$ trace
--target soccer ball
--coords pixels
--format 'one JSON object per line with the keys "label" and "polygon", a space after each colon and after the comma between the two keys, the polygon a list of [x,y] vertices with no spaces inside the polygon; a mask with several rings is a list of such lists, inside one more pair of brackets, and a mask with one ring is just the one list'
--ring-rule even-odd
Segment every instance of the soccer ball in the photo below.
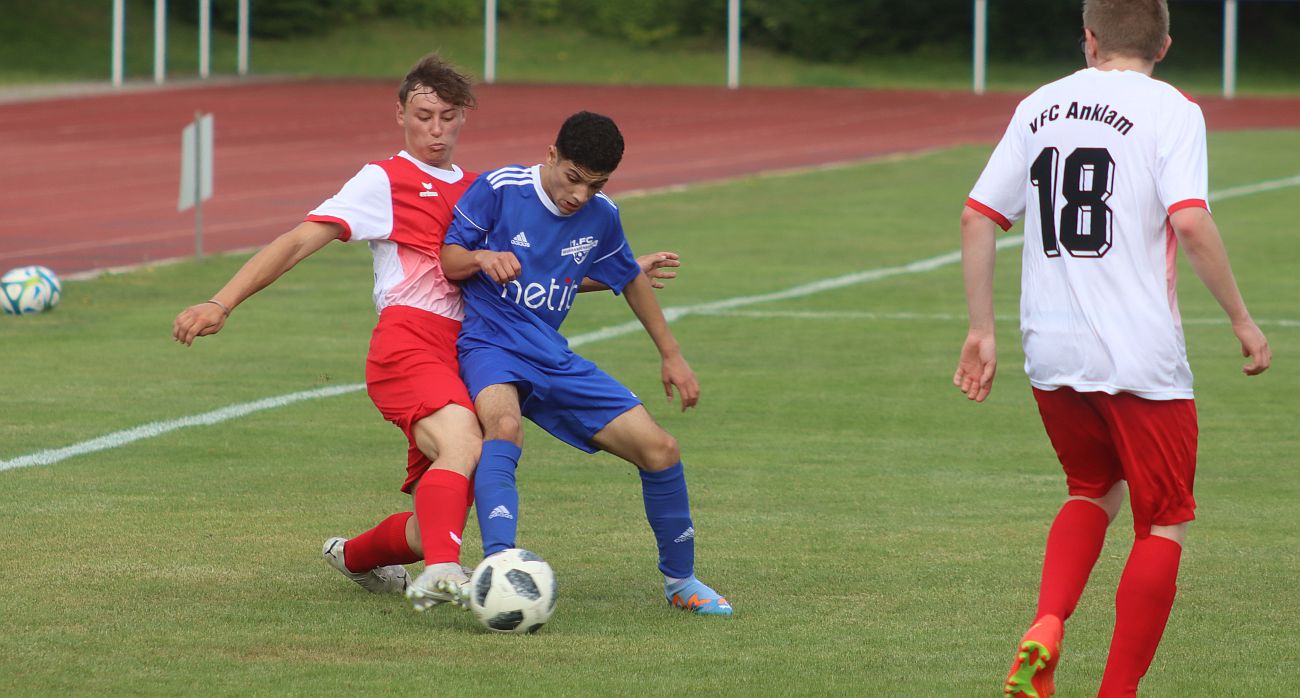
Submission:
{"label": "soccer ball", "polygon": [[39,313],[54,308],[59,302],[61,295],[61,284],[54,272],[43,266],[33,265],[10,270],[0,277],[0,306],[5,314],[19,315]]}
{"label": "soccer ball", "polygon": [[488,556],[475,569],[470,580],[469,608],[481,623],[490,630],[503,633],[533,633],[542,627],[551,616],[555,608],[558,592],[557,580],[549,564],[535,553],[522,549],[512,548]]}

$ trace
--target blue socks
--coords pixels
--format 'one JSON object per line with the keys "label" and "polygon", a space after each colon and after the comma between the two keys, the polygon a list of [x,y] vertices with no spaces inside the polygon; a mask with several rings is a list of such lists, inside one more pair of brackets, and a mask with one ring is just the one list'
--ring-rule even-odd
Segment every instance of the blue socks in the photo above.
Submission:
{"label": "blue socks", "polygon": [[[656,473],[640,471],[646,517],[654,533],[659,551],[659,569],[665,576],[684,580],[692,577],[694,566],[694,532],[683,465],[679,462],[670,468]],[[519,498],[514,474],[521,454],[519,447],[507,440],[489,440],[484,442],[474,480],[475,508],[482,538],[485,557],[516,546]]]}
{"label": "blue socks", "polygon": [[489,440],[484,442],[474,481],[475,508],[482,538],[485,557],[500,551],[515,547],[519,498],[516,486],[515,473],[522,450],[512,442],[504,440]]}
{"label": "blue socks", "polygon": [[[683,465],[680,461],[668,469],[654,473],[639,470],[642,482],[644,503],[647,519],[655,535],[660,555],[659,569],[666,577],[684,579],[692,577],[694,565],[694,532]],[[487,449],[486,444],[483,451],[486,457]]]}

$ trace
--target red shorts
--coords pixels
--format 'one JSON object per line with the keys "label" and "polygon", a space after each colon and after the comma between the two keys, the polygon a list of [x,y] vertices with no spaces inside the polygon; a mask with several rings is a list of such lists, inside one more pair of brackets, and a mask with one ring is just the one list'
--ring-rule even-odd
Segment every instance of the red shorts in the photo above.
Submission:
{"label": "red shorts", "polygon": [[1033,390],[1045,428],[1066,474],[1070,495],[1099,499],[1121,480],[1127,480],[1137,538],[1148,536],[1152,525],[1174,525],[1194,520],[1195,501],[1193,495],[1198,429],[1194,400],[1149,400],[1128,393],[1078,392],[1068,387],[1050,391]]}
{"label": "red shorts", "polygon": [[372,334],[366,367],[366,379],[368,394],[383,416],[401,429],[408,439],[407,478],[401,490],[408,493],[432,462],[417,448],[413,430],[416,423],[449,404],[459,404],[473,411],[473,403],[459,375],[456,342],[461,323],[430,312],[407,306],[391,306],[384,309]]}

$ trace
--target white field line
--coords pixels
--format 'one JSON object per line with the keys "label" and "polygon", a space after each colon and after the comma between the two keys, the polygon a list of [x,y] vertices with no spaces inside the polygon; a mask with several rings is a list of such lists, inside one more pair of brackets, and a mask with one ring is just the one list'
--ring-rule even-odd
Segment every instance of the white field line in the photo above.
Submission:
{"label": "white field line", "polygon": [[1252,194],[1297,186],[1300,186],[1300,174],[1289,177],[1263,181],[1251,184],[1228,188],[1208,194],[1213,201],[1235,198]]}
{"label": "white field line", "polygon": [[[154,422],[62,448],[42,451],[0,462],[0,472],[29,466],[53,464],[69,458],[125,445],[143,439],[161,435],[182,428],[219,423],[254,412],[306,400],[364,390],[364,384],[351,384],[294,393],[227,407],[201,414],[163,422]],[[815,282],[772,293],[739,297],[689,306],[664,308],[665,317],[670,322],[693,313],[713,312],[778,300],[793,299],[847,286],[870,282],[905,274],[920,273],[959,262],[960,251],[948,253],[900,266],[865,271]],[[635,320],[569,338],[570,347],[575,347],[624,335],[641,330],[641,323]],[[999,247],[1009,246],[1009,236],[999,241]]]}
{"label": "white field line", "polygon": [[[364,389],[364,384],[351,384],[293,393],[226,407],[209,412],[168,421],[150,423],[61,448],[41,451],[0,462],[0,472],[37,465],[48,465],[77,456],[113,448],[187,427],[216,424],[255,412],[307,400],[354,392]],[[664,308],[665,317],[670,322],[692,314],[705,315],[716,314],[755,304],[799,298],[850,286],[878,281],[898,276],[922,273],[958,263],[962,255],[959,250],[902,265],[863,271],[804,284],[775,292],[733,298],[687,306]],[[1210,199],[1217,201],[1293,186],[1300,186],[1300,175],[1288,178],[1266,181],[1210,193]],[[576,347],[632,333],[641,330],[640,321],[631,321],[569,338],[570,347]],[[1016,233],[997,238],[997,249],[1020,246],[1024,235]]]}
{"label": "white field line", "polygon": [[181,428],[216,424],[259,411],[288,405],[300,401],[349,393],[364,389],[364,384],[350,384],[323,388],[293,393],[225,407],[208,412],[163,422],[153,422],[61,448],[43,451],[0,462],[0,471],[55,463],[72,457],[118,447],[143,439],[155,437]]}
{"label": "white field line", "polygon": [[[939,313],[844,311],[764,311],[721,310],[717,311],[698,311],[694,313],[701,316],[752,319],[778,319],[835,321],[839,320],[852,321],[906,321],[965,322],[967,318],[966,314]],[[1256,323],[1262,327],[1300,328],[1300,319],[1257,319]],[[1182,325],[1225,326],[1230,324],[1227,318],[1182,318]],[[995,318],[1000,322],[1019,322],[1019,317],[999,315]]]}

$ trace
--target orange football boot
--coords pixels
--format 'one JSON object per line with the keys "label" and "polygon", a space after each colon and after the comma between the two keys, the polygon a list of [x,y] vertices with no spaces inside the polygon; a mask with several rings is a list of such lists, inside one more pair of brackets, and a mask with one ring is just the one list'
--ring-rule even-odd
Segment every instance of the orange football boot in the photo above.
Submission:
{"label": "orange football boot", "polygon": [[1018,646],[1017,654],[1004,685],[1004,694],[1010,698],[1050,698],[1054,693],[1054,671],[1059,660],[1063,628],[1062,620],[1053,615],[1045,615],[1037,620],[1022,638]]}

